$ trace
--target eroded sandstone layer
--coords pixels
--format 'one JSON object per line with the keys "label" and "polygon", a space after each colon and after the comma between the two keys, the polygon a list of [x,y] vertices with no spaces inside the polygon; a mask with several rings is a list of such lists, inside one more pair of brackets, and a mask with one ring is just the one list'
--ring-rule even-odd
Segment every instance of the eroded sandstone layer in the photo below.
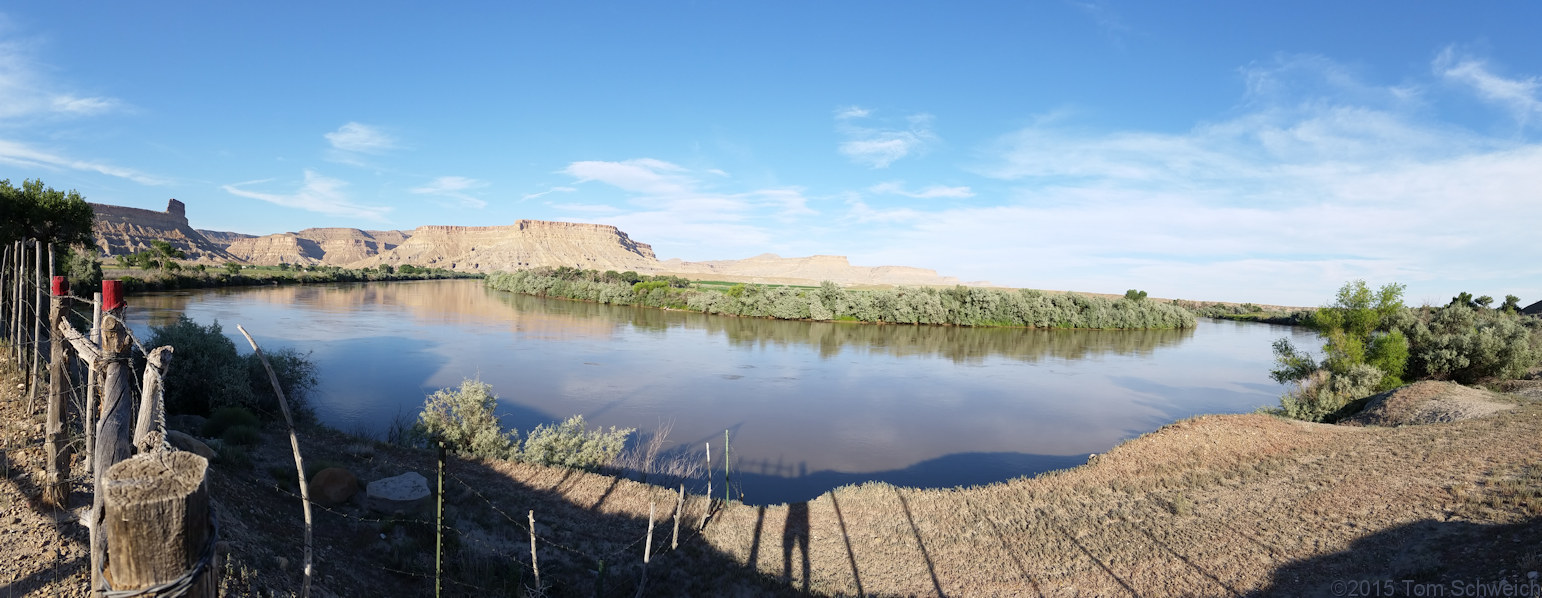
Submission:
{"label": "eroded sandstone layer", "polygon": [[97,245],[105,256],[125,255],[148,250],[152,240],[163,240],[186,253],[188,260],[204,263],[223,263],[235,259],[219,245],[188,225],[184,203],[170,198],[166,212],[100,204],[90,204],[96,214],[93,230]]}
{"label": "eroded sandstone layer", "polygon": [[241,260],[258,265],[275,265],[282,263],[305,265],[321,264],[328,265],[345,265],[389,251],[404,241],[408,234],[398,231],[370,231],[348,228],[313,228],[300,231],[239,239],[230,244],[227,250]]}
{"label": "eroded sandstone layer", "polygon": [[519,220],[513,225],[484,227],[424,226],[414,229],[400,245],[389,251],[351,263],[350,268],[382,264],[445,268],[459,271],[478,272],[564,266],[588,269],[654,271],[658,263],[650,246],[633,240],[624,232],[610,225],[529,220]]}

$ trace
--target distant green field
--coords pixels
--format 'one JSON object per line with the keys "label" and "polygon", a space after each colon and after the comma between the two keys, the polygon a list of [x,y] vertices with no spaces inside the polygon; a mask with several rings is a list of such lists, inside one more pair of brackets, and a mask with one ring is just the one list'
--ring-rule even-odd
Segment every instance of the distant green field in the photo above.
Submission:
{"label": "distant green field", "polygon": [[802,285],[765,284],[759,283],[744,283],[724,281],[692,281],[692,285],[707,290],[725,290],[735,285],[743,284],[747,286],[757,284],[769,288],[817,289],[819,286]]}

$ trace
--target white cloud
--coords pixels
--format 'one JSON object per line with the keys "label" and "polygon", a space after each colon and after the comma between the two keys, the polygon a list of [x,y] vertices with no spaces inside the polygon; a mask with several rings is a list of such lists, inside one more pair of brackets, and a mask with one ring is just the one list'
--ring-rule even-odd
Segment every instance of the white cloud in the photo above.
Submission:
{"label": "white cloud", "polygon": [[[1303,78],[1263,72],[1249,83],[1265,80],[1281,83],[1264,93],[1250,88],[1247,107],[1228,119],[1201,124],[1182,134],[1124,130],[1092,134],[1060,121],[1044,122],[1004,136],[989,150],[996,158],[979,171],[1017,187],[1003,204],[879,210],[860,201],[847,201],[847,219],[874,227],[883,247],[853,260],[935,267],[944,274],[1019,286],[1118,293],[1134,286],[1158,296],[1311,305],[1323,303],[1347,279],[1407,283],[1410,297],[1449,296],[1463,290],[1492,295],[1542,296],[1542,266],[1521,250],[1542,228],[1536,189],[1542,189],[1542,143],[1486,136],[1429,118],[1426,111],[1404,110],[1397,97],[1408,93],[1366,84],[1336,65],[1324,62],[1314,81],[1342,78],[1337,84],[1300,86]],[[875,193],[905,190],[901,184],[885,184],[868,190]],[[1311,68],[1292,61],[1288,68]]]}
{"label": "white cloud", "polygon": [[304,183],[293,193],[286,194],[264,193],[243,188],[269,182],[269,180],[250,181],[221,186],[225,191],[237,196],[269,202],[277,205],[336,216],[358,218],[379,222],[385,221],[385,215],[391,211],[391,207],[362,205],[353,202],[343,189],[348,184],[344,181],[324,176],[310,170],[304,170]]}
{"label": "white cloud", "polygon": [[66,169],[99,173],[128,180],[145,185],[163,185],[171,183],[166,179],[146,174],[133,169],[121,167],[101,162],[74,159],[59,154],[37,149],[22,143],[0,138],[0,162],[6,163],[25,168]]}
{"label": "white cloud", "polygon": [[82,95],[61,89],[65,85],[48,79],[42,74],[50,70],[35,63],[33,45],[17,38],[0,42],[0,122],[39,118],[71,118],[104,114],[124,109],[126,105],[114,98]]}
{"label": "white cloud", "polygon": [[335,131],[323,135],[335,149],[340,151],[370,154],[378,154],[398,147],[397,141],[376,127],[354,122],[349,122]]}
{"label": "white cloud", "polygon": [[[765,219],[789,224],[814,213],[801,189],[794,187],[768,188],[737,192],[721,192],[712,187],[728,178],[726,172],[712,170],[695,171],[673,163],[655,159],[642,158],[616,162],[606,161],[582,161],[572,163],[561,171],[576,179],[576,184],[601,183],[624,192],[624,205],[563,203],[550,205],[555,208],[592,215],[604,215],[607,223],[618,225],[636,237],[649,239],[657,250],[687,252],[700,247],[738,248],[753,249],[774,238],[772,232],[756,220]],[[703,180],[698,174],[711,175],[713,184]]]}
{"label": "white cloud", "polygon": [[410,193],[437,196],[453,199],[467,207],[476,208],[486,208],[487,202],[471,195],[467,191],[488,187],[488,183],[475,179],[456,176],[443,176],[435,179],[426,185],[410,189]]}
{"label": "white cloud", "polygon": [[1470,57],[1459,55],[1454,47],[1448,46],[1439,53],[1432,63],[1433,70],[1446,80],[1469,87],[1485,100],[1505,107],[1524,128],[1533,117],[1542,116],[1542,99],[1538,98],[1542,85],[1542,80],[1536,77],[1517,79],[1506,78],[1493,72],[1485,61]]}
{"label": "white cloud", "polygon": [[838,110],[836,114],[836,130],[847,139],[839,144],[838,150],[856,162],[876,168],[885,168],[894,162],[911,155],[922,152],[938,141],[931,127],[932,116],[924,113],[912,115],[905,119],[907,124],[906,128],[886,128],[860,125],[855,122],[872,117],[870,110],[854,106]]}
{"label": "white cloud", "polygon": [[573,187],[563,186],[555,186],[545,191],[523,195],[520,201],[525,201],[542,197],[554,193],[569,193],[577,191],[577,189]]}
{"label": "white cloud", "polygon": [[960,199],[973,197],[975,193],[967,186],[950,187],[939,185],[934,185],[913,191],[906,188],[902,182],[892,181],[881,183],[869,188],[870,192],[877,194],[889,194],[921,199],[947,198]]}

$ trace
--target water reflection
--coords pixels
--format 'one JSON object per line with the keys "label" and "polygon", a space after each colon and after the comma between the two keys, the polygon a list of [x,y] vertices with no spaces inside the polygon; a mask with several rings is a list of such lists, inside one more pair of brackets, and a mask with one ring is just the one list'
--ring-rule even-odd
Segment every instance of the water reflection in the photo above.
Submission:
{"label": "water reflection", "polygon": [[1179,331],[1054,331],[795,322],[717,316],[534,298],[484,290],[478,281],[419,282],[269,287],[170,293],[136,297],[129,314],[136,329],[171,321],[181,312],[202,323],[218,319],[231,331],[241,322],[265,345],[314,351],[322,382],[314,401],[323,420],[343,429],[379,431],[397,414],[413,415],[428,392],[479,375],[500,393],[505,424],[524,430],[577,412],[596,424],[652,429],[662,422],[675,422],[672,438],[680,448],[699,451],[704,442],[721,443],[723,430],[730,429],[749,501],[805,500],[837,484],[877,479],[910,485],[948,486],[983,483],[1065,466],[1125,439],[1195,413],[1247,411],[1276,402],[1280,389],[1267,378],[1273,338],[1291,334],[1299,345],[1314,347],[1314,340],[1284,327],[1203,320],[1197,328]]}

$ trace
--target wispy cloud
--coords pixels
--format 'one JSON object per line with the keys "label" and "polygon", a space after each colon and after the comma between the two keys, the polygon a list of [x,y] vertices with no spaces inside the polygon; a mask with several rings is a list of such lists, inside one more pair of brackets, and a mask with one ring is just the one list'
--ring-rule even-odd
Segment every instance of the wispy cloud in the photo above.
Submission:
{"label": "wispy cloud", "polygon": [[335,131],[323,135],[334,148],[341,151],[374,154],[379,154],[397,147],[397,142],[391,137],[375,127],[354,122],[349,122]]}
{"label": "wispy cloud", "polygon": [[976,194],[967,186],[959,186],[953,187],[938,185],[931,185],[918,190],[909,190],[902,182],[892,181],[881,183],[869,188],[870,192],[876,194],[898,195],[918,199],[935,199],[940,198],[963,199],[972,197]]}
{"label": "wispy cloud", "polygon": [[885,168],[897,160],[922,152],[939,140],[932,130],[932,115],[922,113],[911,115],[904,119],[907,126],[903,128],[872,126],[861,123],[872,117],[872,111],[856,106],[839,108],[835,113],[836,131],[846,139],[838,145],[838,150],[855,162],[877,168]]}
{"label": "wispy cloud", "polygon": [[171,183],[167,179],[143,173],[139,171],[102,162],[75,159],[55,153],[37,149],[23,143],[0,139],[0,162],[6,163],[25,168],[65,169],[98,173],[120,178],[146,185],[165,185]]}
{"label": "wispy cloud", "polygon": [[42,118],[70,118],[99,115],[125,109],[125,103],[112,97],[85,95],[63,89],[66,85],[50,79],[43,74],[49,70],[35,60],[35,45],[21,39],[12,38],[0,42],[0,122]]}
{"label": "wispy cloud", "polygon": [[[709,169],[700,172],[662,160],[641,158],[622,161],[582,161],[572,163],[561,171],[575,178],[575,186],[590,183],[599,183],[624,192],[623,205],[587,203],[548,204],[555,208],[591,215],[604,215],[606,220],[666,251],[690,251],[689,247],[711,246],[735,248],[763,248],[774,239],[773,232],[762,223],[763,218],[787,224],[814,213],[801,189],[794,187],[769,188],[735,192],[721,192],[715,186],[732,183],[726,173]],[[709,174],[711,183],[698,175]]]}
{"label": "wispy cloud", "polygon": [[1486,101],[1497,104],[1508,110],[1522,127],[1527,126],[1536,117],[1542,116],[1542,101],[1539,97],[1539,92],[1542,88],[1542,80],[1537,77],[1515,78],[1506,78],[1494,72],[1485,61],[1459,53],[1454,46],[1448,46],[1439,53],[1432,63],[1433,71],[1446,80],[1468,87]]}
{"label": "wispy cloud", "polygon": [[487,202],[471,195],[468,191],[487,187],[488,183],[475,179],[457,176],[443,176],[435,179],[428,184],[410,189],[410,193],[437,196],[452,199],[467,207],[476,208],[486,208]]}
{"label": "wispy cloud", "polygon": [[246,187],[268,183],[271,179],[230,184],[222,186],[225,191],[237,196],[264,201],[277,205],[335,216],[358,218],[382,223],[392,208],[383,206],[371,206],[354,203],[343,189],[348,185],[345,181],[324,176],[310,170],[305,170],[303,184],[294,192],[285,194],[260,192],[247,189]]}
{"label": "wispy cloud", "polygon": [[563,186],[555,186],[545,191],[527,194],[521,197],[520,201],[526,201],[546,196],[555,193],[569,193],[577,191],[577,189],[573,187]]}
{"label": "wispy cloud", "polygon": [[[1022,286],[1112,292],[1138,286],[1155,295],[1316,305],[1347,279],[1409,283],[1411,297],[1449,295],[1463,289],[1490,294],[1542,295],[1542,267],[1524,253],[1505,250],[1534,236],[1542,221],[1532,214],[1542,182],[1542,143],[1481,135],[1399,105],[1400,87],[1371,85],[1331,61],[1321,60],[1316,82],[1347,76],[1342,85],[1292,85],[1289,73],[1256,73],[1273,86],[1268,94],[1248,96],[1244,110],[1179,134],[1138,131],[1089,132],[1063,120],[1042,123],[1003,136],[990,150],[995,159],[978,171],[1016,187],[1000,204],[877,209],[859,201],[848,201],[846,218],[878,226],[887,246],[862,258],[875,262],[934,266],[949,274]],[[1310,63],[1293,62],[1280,68],[1311,70]]]}

